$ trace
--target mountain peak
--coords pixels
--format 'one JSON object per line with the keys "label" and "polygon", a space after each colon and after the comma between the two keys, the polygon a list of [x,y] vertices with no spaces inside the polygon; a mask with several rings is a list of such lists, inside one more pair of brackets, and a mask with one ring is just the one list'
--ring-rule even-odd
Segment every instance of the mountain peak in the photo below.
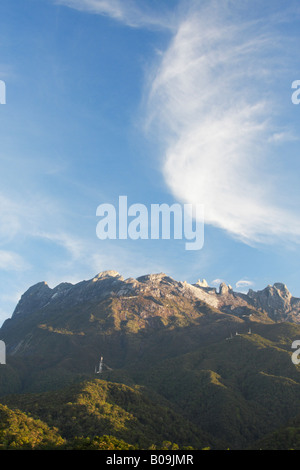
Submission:
{"label": "mountain peak", "polygon": [[281,292],[286,295],[291,295],[286,285],[282,283],[276,282],[278,283],[274,283],[273,287],[280,291]]}
{"label": "mountain peak", "polygon": [[251,289],[249,290],[248,295],[255,307],[266,311],[272,319],[283,321],[295,321],[299,322],[299,314],[300,300],[293,297],[284,283],[276,282],[273,286],[269,285],[262,290],[256,292]]}
{"label": "mountain peak", "polygon": [[221,295],[225,295],[229,293],[232,293],[233,291],[232,286],[230,285],[228,285],[224,282],[222,282],[219,287],[219,294]]}
{"label": "mountain peak", "polygon": [[39,309],[48,302],[52,294],[52,290],[44,280],[32,286],[22,295],[20,300],[15,309],[13,315],[17,315],[20,313],[24,313],[32,311],[34,309]]}
{"label": "mountain peak", "polygon": [[113,277],[120,278],[124,279],[123,278],[117,271],[112,270],[109,270],[101,272],[95,276],[92,280],[92,282],[97,282],[97,281]]}
{"label": "mountain peak", "polygon": [[204,288],[208,288],[209,286],[206,280],[207,279],[202,279],[202,281],[199,279],[196,284],[197,285]]}
{"label": "mountain peak", "polygon": [[137,278],[136,280],[139,282],[156,281],[160,281],[167,276],[165,275],[167,274],[160,272],[162,273],[150,274],[144,275]]}
{"label": "mountain peak", "polygon": [[249,289],[248,294],[244,294],[233,291],[232,287],[224,282],[220,284],[218,292],[216,288],[211,288],[205,279],[200,280],[195,284],[177,281],[162,272],[144,275],[135,279],[129,278],[125,280],[117,271],[109,270],[98,273],[94,278],[74,285],[69,283],[61,283],[52,290],[45,281],[40,282],[29,288],[22,296],[12,316],[28,314],[43,310],[45,314],[49,310],[71,307],[88,302],[94,302],[110,297],[135,296],[148,294],[159,298],[176,297],[190,297],[205,302],[211,307],[216,308],[223,312],[228,312],[243,316],[245,308],[252,308],[264,312],[274,321],[292,321],[300,324],[300,299],[294,298],[284,283],[279,282],[269,285],[262,290],[256,291]]}

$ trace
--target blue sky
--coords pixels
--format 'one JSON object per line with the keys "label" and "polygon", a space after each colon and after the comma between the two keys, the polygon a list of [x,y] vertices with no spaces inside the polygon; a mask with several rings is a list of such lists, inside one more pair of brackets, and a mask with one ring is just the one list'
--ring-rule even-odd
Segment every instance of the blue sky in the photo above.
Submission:
{"label": "blue sky", "polygon": [[[300,8],[297,1],[274,1],[110,0],[3,0],[0,6],[0,79],[6,83],[6,104],[0,106],[0,323],[11,314],[21,294],[34,283],[44,280],[52,287],[63,281],[76,282],[93,277],[99,272],[112,268],[127,277],[162,271],[177,279],[192,282],[205,278],[213,286],[221,280],[232,285],[236,290],[259,289],[278,281],[286,283],[293,295],[300,297],[300,214],[299,161],[300,107],[292,103],[292,81],[300,80],[299,31]],[[203,204],[205,208],[205,240],[203,250],[185,251],[185,240],[99,240],[96,235],[96,208],[103,203],[117,204],[120,195],[127,195],[129,204],[181,203]]]}

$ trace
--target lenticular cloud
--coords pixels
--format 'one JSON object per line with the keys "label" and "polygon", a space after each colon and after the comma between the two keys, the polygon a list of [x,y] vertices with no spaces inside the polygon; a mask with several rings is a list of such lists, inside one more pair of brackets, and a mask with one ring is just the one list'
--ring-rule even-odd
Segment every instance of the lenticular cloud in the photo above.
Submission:
{"label": "lenticular cloud", "polygon": [[265,160],[270,151],[269,144],[274,131],[270,117],[274,111],[274,104],[268,92],[268,86],[274,72],[273,65],[276,60],[276,40],[266,30],[249,23],[240,24],[227,21],[213,10],[202,12],[194,11],[182,21],[154,74],[149,93],[148,121],[161,135],[165,149],[162,169],[166,183],[176,198],[185,202],[205,205],[205,222],[223,229],[246,242],[265,241],[276,236],[300,235],[300,225],[292,214],[276,206],[273,201],[273,190],[264,169]]}

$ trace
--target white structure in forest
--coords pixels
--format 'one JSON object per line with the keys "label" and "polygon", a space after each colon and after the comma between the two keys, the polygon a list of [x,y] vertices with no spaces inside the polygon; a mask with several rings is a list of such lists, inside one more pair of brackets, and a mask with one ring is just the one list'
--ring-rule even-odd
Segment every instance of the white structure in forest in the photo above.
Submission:
{"label": "white structure in forest", "polygon": [[95,369],[95,373],[100,374],[102,373],[103,369],[103,357],[101,356],[98,368],[98,370],[96,365]]}
{"label": "white structure in forest", "polygon": [[4,342],[4,341],[1,340],[0,343],[0,364],[6,364],[6,346]]}

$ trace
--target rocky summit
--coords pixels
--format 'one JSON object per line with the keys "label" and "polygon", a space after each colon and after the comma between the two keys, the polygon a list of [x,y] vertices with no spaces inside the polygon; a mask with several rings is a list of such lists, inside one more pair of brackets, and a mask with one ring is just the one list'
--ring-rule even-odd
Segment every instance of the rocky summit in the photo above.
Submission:
{"label": "rocky summit", "polygon": [[300,300],[294,297],[283,283],[278,282],[259,291],[237,292],[229,285],[222,282],[218,288],[211,287],[204,278],[192,283],[176,280],[164,273],[152,274],[126,279],[116,271],[105,271],[88,280],[74,284],[62,283],[52,289],[44,281],[30,287],[22,296],[11,317],[5,321],[0,330],[0,338],[6,345],[6,365],[0,365],[0,413],[7,424],[5,445],[24,441],[24,434],[16,436],[12,423],[18,420],[35,428],[56,448],[60,446],[101,448],[106,445],[145,448],[161,445],[164,440],[183,446],[220,449],[274,448],[300,448],[300,367],[291,361],[293,341],[300,339]]}
{"label": "rocky summit", "polygon": [[63,308],[102,300],[109,297],[113,298],[126,299],[141,296],[151,296],[155,306],[155,310],[159,311],[159,299],[177,299],[181,296],[194,301],[199,300],[225,313],[242,316],[251,309],[264,313],[273,321],[286,321],[300,323],[300,299],[293,297],[286,286],[281,283],[276,283],[272,286],[270,285],[260,291],[249,290],[247,294],[233,291],[232,286],[221,283],[218,289],[209,286],[206,280],[198,281],[194,284],[175,280],[163,273],[145,275],[135,279],[131,278],[125,279],[117,271],[106,271],[100,273],[90,280],[80,282],[74,285],[69,283],[62,283],[52,289],[45,282],[41,282],[29,288],[22,296],[13,313],[12,319],[19,315],[25,315],[39,311],[44,312],[48,310]]}

